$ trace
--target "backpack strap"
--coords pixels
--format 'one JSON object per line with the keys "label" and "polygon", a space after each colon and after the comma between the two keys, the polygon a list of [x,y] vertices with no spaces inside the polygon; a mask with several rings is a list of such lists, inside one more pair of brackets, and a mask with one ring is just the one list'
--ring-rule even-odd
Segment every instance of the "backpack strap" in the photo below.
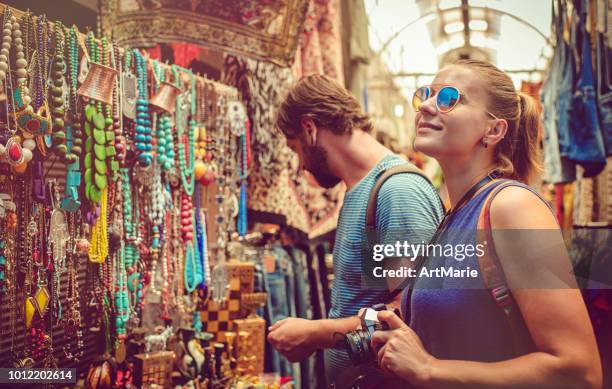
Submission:
{"label": "backpack strap", "polygon": [[[493,199],[501,190],[510,186],[517,186],[525,188],[529,190],[541,198],[533,189],[511,180],[505,180],[499,184],[489,193],[479,216],[477,227],[478,242],[483,248],[484,255],[478,257],[480,269],[484,284],[485,289],[489,291],[494,302],[503,312],[506,317],[511,331],[513,348],[516,355],[523,355],[534,349],[533,343],[519,309],[516,304],[506,280],[502,265],[496,253],[491,225],[490,214],[490,210]],[[486,241],[488,244],[481,244]],[[529,338],[529,342],[524,341]],[[545,202],[549,208],[551,207]]]}
{"label": "backpack strap", "polygon": [[[383,184],[391,177],[397,174],[407,173],[416,174],[424,178],[431,186],[431,182],[427,176],[419,169],[415,166],[409,163],[395,166],[380,172],[373,188],[370,193],[366,213],[366,229],[376,229],[376,221],[377,203],[378,193]],[[444,209],[443,204],[441,209]]]}

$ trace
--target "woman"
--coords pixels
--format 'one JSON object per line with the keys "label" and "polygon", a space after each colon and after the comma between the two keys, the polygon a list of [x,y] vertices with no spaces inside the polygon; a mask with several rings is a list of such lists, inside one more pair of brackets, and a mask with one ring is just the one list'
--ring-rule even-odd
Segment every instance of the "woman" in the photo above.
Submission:
{"label": "woman", "polygon": [[[431,86],[418,89],[412,102],[417,110],[415,149],[437,159],[443,171],[453,210],[440,231],[440,241],[477,244],[476,231],[479,220],[488,219],[495,238],[491,255],[496,255],[510,289],[523,332],[510,325],[505,315],[483,283],[482,278],[418,277],[413,288],[404,293],[403,314],[408,326],[392,312],[379,312],[379,320],[386,322],[392,330],[375,332],[372,342],[377,353],[380,368],[420,388],[601,388],[602,372],[594,334],[579,290],[567,280],[562,288],[554,287],[537,277],[547,276],[559,283],[559,275],[571,274],[570,264],[556,220],[545,202],[526,185],[538,170],[539,116],[534,102],[529,96],[516,92],[510,77],[492,65],[476,60],[462,60],[439,71]],[[456,257],[442,256],[437,264],[429,257],[424,267],[448,266],[480,268],[475,254],[461,260]],[[528,230],[533,230],[521,238],[519,246],[499,237],[498,231]],[[483,216],[483,207],[488,201],[491,206],[487,216]],[[534,266],[543,265],[544,269],[532,270]]]}

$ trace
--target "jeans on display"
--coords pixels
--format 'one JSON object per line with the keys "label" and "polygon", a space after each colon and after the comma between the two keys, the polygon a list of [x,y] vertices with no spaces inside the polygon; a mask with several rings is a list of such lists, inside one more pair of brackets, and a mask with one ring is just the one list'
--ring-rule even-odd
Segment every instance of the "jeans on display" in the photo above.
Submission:
{"label": "jeans on display", "polygon": [[[326,309],[323,300],[323,286],[320,281],[316,257],[306,246],[284,248],[278,245],[265,250],[261,250],[260,257],[265,251],[274,257],[275,268],[273,272],[266,272],[262,261],[256,261],[255,265],[254,288],[256,292],[268,292],[268,300],[266,305],[257,312],[266,320],[268,326],[287,317],[298,317],[308,319],[320,319],[321,315],[317,312],[313,304],[320,304],[319,309]],[[318,367],[322,372],[322,353],[318,352],[301,362],[292,364],[266,341],[265,360],[265,372],[277,372],[282,376],[292,376],[297,389],[314,389],[326,386],[324,382],[324,377],[319,377],[316,373]]]}
{"label": "jeans on display", "polygon": [[[556,17],[553,13],[558,44],[555,49],[550,72],[542,89],[541,98],[543,106],[544,131],[543,140],[544,151],[545,181],[552,183],[570,182],[575,180],[575,164],[567,158],[567,152],[569,141],[569,118],[570,98],[573,86],[573,61],[568,43],[563,38],[564,18]],[[565,11],[560,3],[558,13],[562,15]]]}
{"label": "jeans on display", "polygon": [[[288,248],[287,250],[291,256],[294,274],[295,296],[295,305],[297,317],[308,319],[313,319],[313,313],[311,301],[311,290],[308,275],[308,263],[306,253],[296,248]],[[315,356],[314,354],[300,363],[301,385],[301,389],[315,389],[318,387],[314,371],[315,365]]]}
{"label": "jeans on display", "polygon": [[[597,33],[597,79],[598,89],[597,87],[598,96],[600,119],[601,130],[604,138],[604,142],[607,156],[612,155],[612,50],[610,46],[612,42],[607,42],[607,37],[605,31],[612,26],[607,26],[602,33]],[[608,16],[608,7],[605,6],[597,12],[604,12],[603,22],[607,24]]]}
{"label": "jeans on display", "polygon": [[[286,274],[291,265],[290,261],[286,255],[279,256],[278,250],[274,249],[273,252],[275,259],[275,270],[272,272],[263,272],[264,285],[268,294],[268,299],[266,307],[267,315],[266,319],[268,323],[273,324],[280,320],[291,316],[292,310],[295,311],[295,307],[290,304]],[[276,350],[272,347],[268,347],[266,352],[270,359],[270,367],[272,371],[277,372],[282,376],[293,376],[292,364]]]}
{"label": "jeans on display", "polygon": [[606,158],[602,133],[599,124],[591,51],[590,36],[586,29],[587,0],[581,0],[581,16],[577,33],[580,38],[575,44],[580,45],[582,58],[579,77],[575,87],[571,105],[570,140],[567,157],[583,166],[585,178],[597,175],[605,168]]}

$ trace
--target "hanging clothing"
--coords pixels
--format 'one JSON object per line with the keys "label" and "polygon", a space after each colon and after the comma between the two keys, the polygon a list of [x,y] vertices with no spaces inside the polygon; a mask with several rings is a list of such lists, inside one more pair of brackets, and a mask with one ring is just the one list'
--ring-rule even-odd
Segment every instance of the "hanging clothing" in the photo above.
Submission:
{"label": "hanging clothing", "polygon": [[606,163],[604,142],[599,121],[593,70],[590,37],[586,29],[588,5],[588,0],[575,1],[575,15],[580,17],[575,27],[576,45],[581,51],[578,78],[571,102],[570,140],[567,151],[567,157],[584,167],[584,177],[592,177],[600,173],[604,168]]}
{"label": "hanging clothing", "polygon": [[359,101],[363,107],[365,112],[368,112],[367,95],[367,71],[372,53],[369,43],[368,22],[365,6],[363,0],[342,0],[341,4],[342,14],[342,26],[343,36],[349,38],[343,40],[344,79],[346,83],[346,87]]}
{"label": "hanging clothing", "polygon": [[596,61],[597,95],[601,129],[603,134],[607,156],[612,156],[612,41],[611,37],[612,31],[612,3],[601,0],[597,2],[597,27],[595,35],[596,39]]}
{"label": "hanging clothing", "polygon": [[541,91],[541,101],[543,105],[543,116],[544,180],[550,183],[557,183],[570,182],[576,179],[575,163],[566,158],[569,140],[570,98],[573,88],[574,61],[571,54],[569,38],[569,27],[565,21],[566,10],[562,2],[557,2],[558,8],[553,7],[553,27],[557,44],[552,58],[550,71]]}
{"label": "hanging clothing", "polygon": [[294,65],[294,69],[298,77],[313,74],[324,74],[344,85],[344,78],[340,28],[340,0],[310,0],[301,37],[301,43],[298,49],[299,54]]}

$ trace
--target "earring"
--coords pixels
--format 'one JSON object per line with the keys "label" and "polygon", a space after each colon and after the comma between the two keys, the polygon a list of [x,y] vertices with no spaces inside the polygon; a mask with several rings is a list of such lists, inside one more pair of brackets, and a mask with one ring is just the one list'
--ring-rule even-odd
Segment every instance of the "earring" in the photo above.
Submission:
{"label": "earring", "polygon": [[488,144],[486,138],[482,138],[484,139],[482,140],[485,148],[488,148]]}

